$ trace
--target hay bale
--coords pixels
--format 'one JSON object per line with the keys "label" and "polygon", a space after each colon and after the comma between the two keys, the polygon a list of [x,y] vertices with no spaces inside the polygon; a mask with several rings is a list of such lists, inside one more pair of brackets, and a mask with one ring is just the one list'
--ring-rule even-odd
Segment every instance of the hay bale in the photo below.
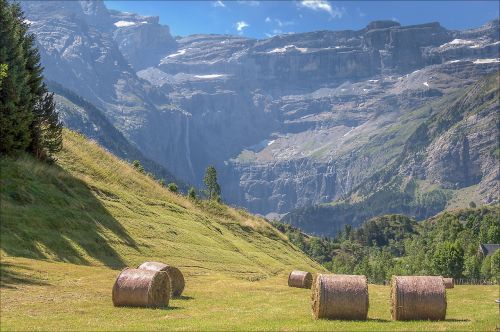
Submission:
{"label": "hay bale", "polygon": [[312,312],[315,319],[323,318],[336,319],[359,320],[366,320],[367,318],[369,303],[368,288],[366,276],[353,275],[319,274],[315,279],[312,290]]}
{"label": "hay bale", "polygon": [[446,289],[449,289],[454,288],[454,279],[452,278],[443,278],[443,281]]}
{"label": "hay bale", "polygon": [[310,289],[312,284],[312,274],[309,272],[294,270],[289,274],[288,281],[288,286],[290,287],[305,288]]}
{"label": "hay bale", "polygon": [[118,276],[112,290],[112,299],[114,306],[130,306],[153,307],[159,307],[168,306],[170,295],[170,281],[167,273],[158,271],[151,271],[129,268],[125,268]]}
{"label": "hay bale", "polygon": [[178,268],[163,263],[157,262],[145,262],[139,266],[138,269],[148,270],[155,271],[162,271],[167,273],[170,279],[170,285],[171,295],[174,297],[179,297],[182,293],[185,287],[185,281],[182,272]]}
{"label": "hay bale", "polygon": [[444,320],[446,315],[446,306],[447,308],[446,293],[443,278],[439,276],[393,276],[391,280],[391,314],[393,320]]}

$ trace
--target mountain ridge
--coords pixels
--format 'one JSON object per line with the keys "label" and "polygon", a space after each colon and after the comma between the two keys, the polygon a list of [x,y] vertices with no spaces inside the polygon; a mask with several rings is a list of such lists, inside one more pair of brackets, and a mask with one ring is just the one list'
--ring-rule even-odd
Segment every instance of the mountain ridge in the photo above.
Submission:
{"label": "mountain ridge", "polygon": [[[172,38],[156,19],[110,11],[102,17],[100,10],[82,12],[80,2],[72,5],[77,17],[83,17],[83,23],[65,21],[57,12],[47,13],[45,8],[35,8],[28,2],[24,7],[33,31],[37,36],[48,77],[79,93],[102,111],[113,125],[148,158],[168,169],[181,181],[201,186],[203,173],[208,164],[217,167],[224,198],[230,204],[242,206],[262,215],[282,215],[297,208],[339,199],[399,153],[408,132],[404,127],[417,126],[433,113],[417,110],[437,98],[453,93],[498,69],[499,21],[494,20],[480,28],[462,31],[447,30],[435,22],[407,27],[388,22],[375,22],[370,27],[356,31],[329,31],[277,36],[263,40],[221,35],[201,35]],[[64,76],[57,67],[81,73],[79,78]],[[97,45],[95,53],[82,52],[83,46]],[[50,36],[59,36],[67,45],[56,45]],[[150,45],[154,40],[165,41],[158,49]],[[142,64],[130,65],[141,58],[148,59]],[[379,147],[368,147],[372,141],[380,142]],[[380,150],[390,147],[388,155]]]}

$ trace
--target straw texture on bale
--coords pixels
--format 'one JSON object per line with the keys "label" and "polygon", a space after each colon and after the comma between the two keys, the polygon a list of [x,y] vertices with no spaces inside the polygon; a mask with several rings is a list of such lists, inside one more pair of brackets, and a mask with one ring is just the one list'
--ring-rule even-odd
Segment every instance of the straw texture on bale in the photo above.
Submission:
{"label": "straw texture on bale", "polygon": [[334,319],[359,320],[366,320],[367,318],[369,303],[368,288],[366,276],[353,275],[318,274],[312,287],[312,312],[315,319],[323,318]]}
{"label": "straw texture on bale", "polygon": [[445,287],[442,276],[393,276],[391,280],[391,311],[392,319],[397,320],[445,320],[447,304]]}
{"label": "straw texture on bale", "polygon": [[179,297],[182,293],[185,287],[185,281],[182,272],[178,268],[163,263],[157,262],[145,262],[139,266],[138,269],[156,271],[162,271],[167,273],[169,277],[170,281],[170,289],[172,297]]}
{"label": "straw texture on bale", "polygon": [[288,286],[290,287],[305,288],[310,289],[312,285],[312,274],[309,272],[294,270],[289,274],[288,281]]}
{"label": "straw texture on bale", "polygon": [[170,281],[167,273],[158,271],[151,271],[129,268],[125,268],[118,276],[112,290],[112,299],[114,306],[130,306],[153,307],[159,307],[168,306],[170,295]]}
{"label": "straw texture on bale", "polygon": [[454,279],[452,278],[443,278],[443,281],[446,289],[449,289],[454,288]]}

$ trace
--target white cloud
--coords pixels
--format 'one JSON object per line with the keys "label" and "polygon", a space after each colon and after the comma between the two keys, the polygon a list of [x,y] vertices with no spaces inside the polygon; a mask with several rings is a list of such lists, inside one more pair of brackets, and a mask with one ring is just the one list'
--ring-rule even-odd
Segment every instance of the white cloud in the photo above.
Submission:
{"label": "white cloud", "polygon": [[324,11],[328,13],[329,13],[332,18],[342,18],[343,14],[345,13],[345,9],[340,9],[331,5],[328,0],[302,0],[300,3],[301,6],[316,11]]}
{"label": "white cloud", "polygon": [[216,2],[215,0],[212,4],[213,7],[223,7],[223,8],[227,6],[222,2],[224,1],[218,0]]}
{"label": "white cloud", "polygon": [[293,25],[296,23],[292,21],[282,21],[279,19],[275,19],[275,21],[279,27],[281,27]]}
{"label": "white cloud", "polygon": [[236,1],[240,4],[252,6],[258,6],[260,5],[260,1],[252,0],[238,0],[240,1]]}
{"label": "white cloud", "polygon": [[266,17],[265,21],[266,23],[270,23],[271,22],[271,18],[270,17]]}
{"label": "white cloud", "polygon": [[244,21],[239,21],[235,23],[236,29],[240,34],[242,34],[244,29],[250,26],[249,24]]}

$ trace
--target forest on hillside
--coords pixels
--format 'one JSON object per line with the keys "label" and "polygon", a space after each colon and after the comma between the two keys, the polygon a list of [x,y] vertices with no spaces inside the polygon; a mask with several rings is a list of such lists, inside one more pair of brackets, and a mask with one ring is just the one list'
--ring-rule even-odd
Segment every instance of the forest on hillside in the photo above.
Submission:
{"label": "forest on hillside", "polygon": [[365,274],[371,283],[385,283],[394,275],[440,275],[472,281],[482,280],[486,282],[500,280],[500,250],[486,257],[478,255],[479,244],[500,243],[499,207],[483,207],[475,209],[467,209],[444,213],[420,222],[403,215],[386,215],[371,219],[355,230],[348,225],[333,239],[308,236],[292,226],[274,222],[275,226],[287,235],[293,243],[332,272],[343,274]]}

